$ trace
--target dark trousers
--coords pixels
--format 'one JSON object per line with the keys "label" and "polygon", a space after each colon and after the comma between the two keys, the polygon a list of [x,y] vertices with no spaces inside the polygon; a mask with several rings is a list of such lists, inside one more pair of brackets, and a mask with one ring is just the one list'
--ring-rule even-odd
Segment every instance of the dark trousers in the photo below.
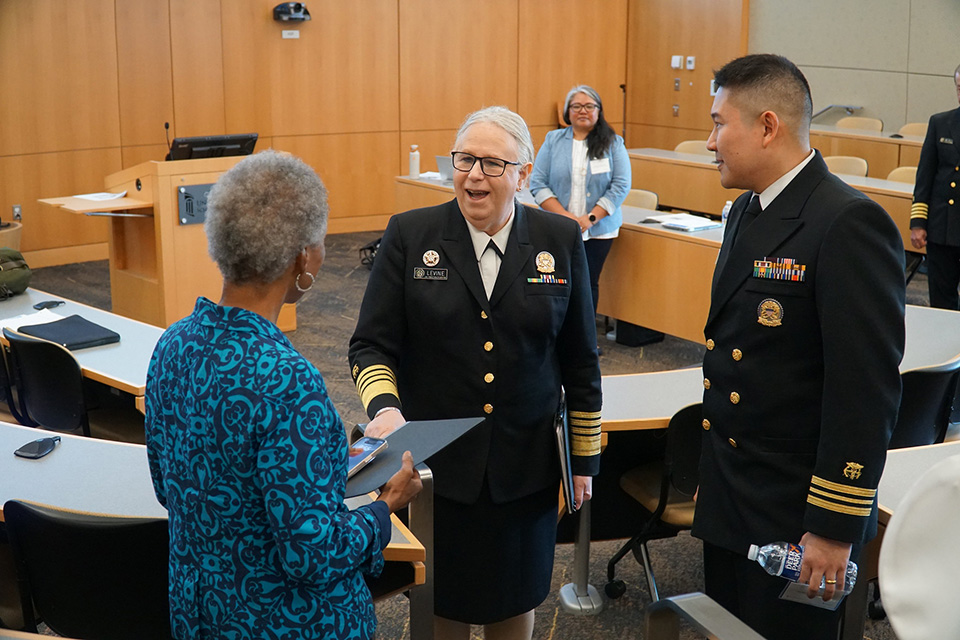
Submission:
{"label": "dark trousers", "polygon": [[953,310],[960,310],[960,296],[958,296],[958,285],[960,285],[960,247],[943,245],[927,242],[927,259],[928,281],[931,307]]}
{"label": "dark trousers", "polygon": [[584,243],[591,288],[594,314],[596,313],[599,297],[599,280],[603,265],[611,248],[613,243],[613,239],[591,239]]}
{"label": "dark trousers", "polygon": [[834,612],[799,603],[780,600],[779,596],[786,584],[785,579],[767,574],[757,562],[749,560],[744,556],[704,542],[704,570],[706,594],[743,621],[767,640],[834,640],[838,638],[845,602]]}

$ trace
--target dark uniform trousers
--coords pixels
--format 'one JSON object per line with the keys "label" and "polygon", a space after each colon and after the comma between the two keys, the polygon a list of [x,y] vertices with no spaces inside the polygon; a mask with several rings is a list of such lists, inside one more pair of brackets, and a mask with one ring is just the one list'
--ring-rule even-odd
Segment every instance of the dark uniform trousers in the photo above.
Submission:
{"label": "dark uniform trousers", "polygon": [[[777,601],[785,580],[770,576],[745,557],[750,545],[780,541],[799,542],[805,532],[862,546],[876,532],[876,491],[900,400],[899,364],[904,346],[904,308],[903,245],[895,224],[881,207],[830,174],[818,153],[750,225],[738,228],[752,193],[742,194],[733,207],[714,276],[711,307],[705,329],[703,446],[700,485],[693,534],[705,541],[706,593],[740,615],[767,638],[834,638],[840,613],[821,614],[819,609]],[[769,611],[759,617],[748,612]]]}
{"label": "dark uniform trousers", "polygon": [[960,283],[960,108],[931,116],[918,165],[910,223],[911,228],[921,228],[927,230],[927,243],[928,281],[931,307],[960,310],[958,290]]}

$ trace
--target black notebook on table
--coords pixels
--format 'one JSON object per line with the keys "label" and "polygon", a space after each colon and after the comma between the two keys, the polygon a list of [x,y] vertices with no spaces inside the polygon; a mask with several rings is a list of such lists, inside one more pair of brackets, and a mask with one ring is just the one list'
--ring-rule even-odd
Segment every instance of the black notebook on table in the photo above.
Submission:
{"label": "black notebook on table", "polygon": [[72,315],[59,320],[47,323],[20,326],[17,331],[23,334],[57,343],[72,351],[97,346],[119,342],[121,336],[112,330],[90,321],[78,315]]}

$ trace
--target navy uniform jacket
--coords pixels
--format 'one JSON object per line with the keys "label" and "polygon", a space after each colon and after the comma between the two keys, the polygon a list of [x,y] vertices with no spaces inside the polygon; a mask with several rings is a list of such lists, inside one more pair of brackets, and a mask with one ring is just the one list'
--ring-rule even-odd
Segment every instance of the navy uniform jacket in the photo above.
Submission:
{"label": "navy uniform jacket", "polygon": [[745,555],[749,545],[782,540],[797,542],[805,532],[856,544],[871,539],[876,530],[876,490],[883,468],[888,440],[897,416],[901,389],[898,369],[904,346],[904,301],[903,248],[898,229],[883,208],[830,174],[819,153],[733,244],[732,237],[752,193],[743,194],[733,206],[714,276],[711,308],[705,329],[703,449],[699,492],[693,534],[713,544]]}
{"label": "navy uniform jacket", "polygon": [[931,116],[922,149],[916,176],[913,203],[911,210],[910,227],[927,229],[927,241],[943,245],[960,246],[960,108]]}
{"label": "navy uniform jacket", "polygon": [[[369,417],[384,406],[401,406],[407,420],[486,416],[486,421],[429,461],[439,495],[468,504],[478,499],[485,473],[495,503],[520,498],[559,482],[559,467],[553,423],[562,384],[567,392],[574,474],[595,475],[599,467],[601,390],[594,319],[585,255],[578,226],[566,218],[517,204],[513,226],[490,301],[486,298],[472,241],[456,200],[444,204],[393,216],[385,231],[362,303],[358,322],[349,350],[351,372]],[[553,263],[553,274],[538,270],[538,255],[543,263]]]}

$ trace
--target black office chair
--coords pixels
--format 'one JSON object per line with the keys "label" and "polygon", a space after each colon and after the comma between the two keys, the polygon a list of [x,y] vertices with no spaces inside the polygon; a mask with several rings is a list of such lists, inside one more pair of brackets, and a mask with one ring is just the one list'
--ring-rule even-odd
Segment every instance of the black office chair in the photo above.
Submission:
{"label": "black office chair", "polygon": [[37,621],[31,603],[49,628],[59,635],[92,640],[126,640],[133,638],[148,640],[170,640],[168,592],[168,543],[167,520],[114,517],[73,512],[17,501],[7,501],[3,510],[17,571],[26,629],[35,633]]}
{"label": "black office chair", "polygon": [[948,427],[960,371],[960,357],[952,362],[940,367],[910,371],[901,374],[902,390],[898,416],[888,448],[892,449],[933,444],[943,442]]}
{"label": "black office chair", "polygon": [[680,532],[692,528],[695,506],[693,498],[698,486],[702,431],[702,405],[698,403],[681,409],[671,419],[667,427],[665,459],[631,469],[620,478],[621,487],[652,514],[640,532],[624,544],[607,565],[608,582],[605,586],[606,595],[614,599],[621,597],[626,589],[625,583],[615,578],[616,563],[629,552],[643,565],[651,599],[655,602],[659,600],[654,573],[650,563],[647,543],[651,540],[673,537]]}
{"label": "black office chair", "polygon": [[29,426],[37,426],[60,431],[75,431],[79,428],[86,437],[90,435],[82,371],[74,356],[65,348],[55,343],[35,338],[4,328],[3,334],[9,345],[10,365],[10,375],[19,397],[19,410]]}

